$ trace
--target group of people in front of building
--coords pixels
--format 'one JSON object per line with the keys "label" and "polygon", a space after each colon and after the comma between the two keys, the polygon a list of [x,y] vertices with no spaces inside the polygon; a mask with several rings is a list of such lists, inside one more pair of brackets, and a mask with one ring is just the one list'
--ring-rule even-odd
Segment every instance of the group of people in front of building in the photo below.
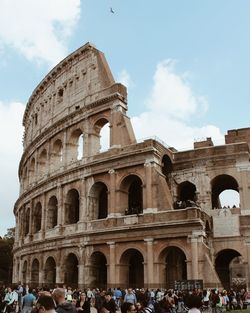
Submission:
{"label": "group of people in front of building", "polygon": [[200,313],[200,309],[206,310],[210,309],[213,313],[219,313],[238,308],[243,308],[244,304],[250,294],[244,290],[238,292],[231,290],[228,293],[226,290],[220,291],[215,289],[209,290],[194,290],[191,292],[184,292],[169,290],[168,291],[160,289],[154,290],[129,288],[125,290],[121,290],[120,288],[110,289],[108,291],[96,289],[91,290],[90,288],[84,290],[68,288],[64,287],[51,290],[45,288],[41,289],[36,289],[24,288],[21,284],[13,289],[10,287],[0,289],[0,313],[91,313],[95,310],[99,313],[115,313],[118,311],[125,313]]}

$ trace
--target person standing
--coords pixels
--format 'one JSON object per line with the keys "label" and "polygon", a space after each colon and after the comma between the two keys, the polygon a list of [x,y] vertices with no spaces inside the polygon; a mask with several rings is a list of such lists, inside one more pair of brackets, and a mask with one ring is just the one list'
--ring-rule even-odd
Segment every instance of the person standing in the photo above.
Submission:
{"label": "person standing", "polygon": [[108,309],[109,313],[116,313],[116,304],[113,298],[111,297],[113,296],[112,292],[107,292],[105,295],[105,300],[103,304],[103,306],[107,311]]}
{"label": "person standing", "polygon": [[32,308],[35,303],[36,298],[35,297],[31,292],[30,287],[27,292],[29,292],[23,297],[22,304],[22,313],[30,313],[32,309]]}
{"label": "person standing", "polygon": [[56,305],[56,312],[59,313],[77,313],[76,308],[71,302],[67,302],[65,299],[65,290],[62,288],[57,288],[53,291],[52,296],[54,298]]}

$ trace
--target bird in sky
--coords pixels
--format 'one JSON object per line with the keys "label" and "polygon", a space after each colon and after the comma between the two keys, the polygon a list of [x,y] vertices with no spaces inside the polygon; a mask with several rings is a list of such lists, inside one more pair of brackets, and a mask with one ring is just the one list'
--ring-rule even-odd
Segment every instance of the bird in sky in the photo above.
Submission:
{"label": "bird in sky", "polygon": [[110,8],[110,12],[114,14],[115,13],[112,8],[111,6]]}

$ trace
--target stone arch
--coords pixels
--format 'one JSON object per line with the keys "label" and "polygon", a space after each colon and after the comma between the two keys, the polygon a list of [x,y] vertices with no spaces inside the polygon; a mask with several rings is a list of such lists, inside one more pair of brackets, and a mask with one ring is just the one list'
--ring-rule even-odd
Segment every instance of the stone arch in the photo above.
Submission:
{"label": "stone arch", "polygon": [[77,256],[73,253],[69,253],[66,258],[65,260],[64,269],[65,267],[64,278],[64,282],[69,286],[73,287],[77,287],[78,283],[78,264],[79,264]]}
{"label": "stone arch", "polygon": [[186,259],[187,261],[186,255],[182,249],[177,246],[171,246],[173,245],[166,247],[160,252],[159,259],[160,269],[159,267],[160,281],[161,285],[168,289],[173,289],[175,280],[186,280],[187,278],[187,270]]}
{"label": "stone arch", "polygon": [[23,263],[22,272],[22,280],[23,284],[26,284],[27,282],[27,277],[28,263],[26,259]]}
{"label": "stone arch", "polygon": [[54,258],[50,256],[49,256],[46,261],[45,263],[44,272],[44,280],[47,286],[51,287],[53,286],[54,288],[56,281],[56,263]]}
{"label": "stone arch", "polygon": [[120,281],[124,282],[123,283],[123,287],[142,288],[144,285],[144,258],[142,253],[137,249],[133,248],[129,248],[122,253],[119,264],[120,264]]}
{"label": "stone arch", "polygon": [[74,224],[78,222],[79,220],[79,213],[80,201],[80,197],[79,192],[75,189],[70,189],[67,194],[66,198],[65,207],[65,224]]}
{"label": "stone arch", "polygon": [[233,176],[225,174],[221,174],[223,175],[219,175],[213,178],[211,182],[211,186],[212,208],[218,208],[218,209],[222,208],[219,197],[222,192],[226,190],[233,190],[237,192],[239,192],[239,186],[237,181]]}
{"label": "stone arch", "polygon": [[105,255],[101,252],[100,251],[96,251],[91,254],[89,268],[89,277],[90,287],[92,287],[92,288],[97,286],[101,288],[106,289],[107,285],[107,259]]}
{"label": "stone arch", "polygon": [[[231,249],[223,249],[217,253],[215,260],[215,268],[220,280],[222,284],[225,289],[229,289],[232,287],[240,287],[238,286],[234,286],[234,279],[238,280],[237,279],[237,273],[233,278],[234,272],[234,268],[233,264],[236,259],[240,257],[242,258],[242,256],[237,250]],[[243,264],[241,272],[242,272],[243,276],[242,278],[246,278],[245,265]]]}
{"label": "stone arch", "polygon": [[184,209],[182,208],[197,206],[196,202],[197,200],[197,193],[196,186],[192,183],[188,181],[183,181],[185,182],[180,183],[177,188],[177,200],[174,205],[174,208],[177,209]]}
{"label": "stone arch", "polygon": [[55,196],[51,196],[49,199],[48,204],[47,221],[47,229],[51,229],[55,227],[57,224],[58,208],[58,204],[57,197]]}
{"label": "stone arch", "polygon": [[35,287],[37,287],[39,284],[39,261],[36,259],[34,259],[31,266],[31,285]]}
{"label": "stone arch", "polygon": [[42,206],[40,202],[37,202],[37,203],[34,210],[33,215],[33,232],[36,233],[41,230],[42,216]]}
{"label": "stone arch", "polygon": [[46,171],[47,157],[47,150],[45,149],[43,149],[40,154],[38,160],[38,165],[39,173],[41,177],[45,175]]}
{"label": "stone arch", "polygon": [[[102,131],[105,125],[109,124],[109,120],[105,117],[104,116],[102,117],[99,116],[97,120],[94,121],[93,127],[94,137],[92,137],[93,150],[93,154],[97,153],[102,152],[110,147],[110,131],[108,128],[108,133],[103,134],[103,132]],[[104,145],[105,140],[102,139],[104,139],[104,135],[105,136],[109,139],[106,141],[108,146],[106,147],[102,147],[101,144]]]}
{"label": "stone arch", "polygon": [[74,162],[74,161],[82,159],[84,153],[83,148],[84,150],[84,136],[82,130],[79,128],[72,131],[68,145],[68,154],[70,162]]}
{"label": "stone arch", "polygon": [[30,231],[29,227],[30,213],[30,208],[28,208],[25,210],[24,219],[24,236],[27,236],[28,235]]}
{"label": "stone arch", "polygon": [[62,163],[63,159],[63,144],[61,140],[62,139],[56,139],[52,146],[52,153],[51,151],[52,159],[52,164],[53,170],[54,170],[60,167]]}
{"label": "stone arch", "polygon": [[165,154],[162,159],[162,172],[165,176],[166,177],[166,181],[170,189],[171,189],[171,174],[173,170],[173,164],[171,158],[166,154]]}
{"label": "stone arch", "polygon": [[90,217],[90,219],[102,219],[107,217],[108,215],[108,189],[105,183],[101,182],[96,182],[91,188],[89,193],[88,200],[88,210]]}
{"label": "stone arch", "polygon": [[143,213],[143,183],[141,179],[138,175],[131,174],[123,179],[120,186],[120,190],[121,194],[120,201],[121,208],[126,215]]}

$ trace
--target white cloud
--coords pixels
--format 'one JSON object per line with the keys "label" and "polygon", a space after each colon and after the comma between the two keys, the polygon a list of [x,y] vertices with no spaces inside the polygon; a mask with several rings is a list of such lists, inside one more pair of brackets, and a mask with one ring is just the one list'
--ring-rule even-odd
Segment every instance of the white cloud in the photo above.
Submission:
{"label": "white cloud", "polygon": [[211,125],[206,125],[202,127],[198,127],[193,124],[190,119],[205,113],[208,108],[208,104],[205,97],[195,95],[188,80],[189,74],[178,75],[175,71],[175,61],[171,60],[165,60],[157,65],[156,71],[154,75],[154,83],[150,94],[146,104],[148,110],[137,116],[132,118],[132,122],[137,138],[143,138],[155,135],[164,141],[169,145],[179,149],[192,148],[194,139],[199,138],[211,137],[215,140],[222,140],[223,136],[218,127]]}
{"label": "white cloud", "polygon": [[118,74],[118,78],[117,81],[121,83],[127,87],[127,89],[134,87],[134,84],[127,70],[125,69],[124,69]]}
{"label": "white cloud", "polygon": [[38,62],[45,61],[51,65],[55,65],[59,61],[66,56],[67,52],[65,46],[66,40],[71,33],[80,15],[80,0],[21,0],[0,0],[0,47],[5,46],[12,47],[24,55],[29,60],[34,60]]}
{"label": "white cloud", "polygon": [[0,212],[0,236],[5,234],[7,228],[14,226],[14,220],[13,209],[14,203],[18,196],[18,166],[22,152],[22,138],[23,134],[22,119],[25,105],[21,103],[15,102],[9,104],[0,102],[0,143],[1,141],[0,150],[0,174],[1,197]]}

